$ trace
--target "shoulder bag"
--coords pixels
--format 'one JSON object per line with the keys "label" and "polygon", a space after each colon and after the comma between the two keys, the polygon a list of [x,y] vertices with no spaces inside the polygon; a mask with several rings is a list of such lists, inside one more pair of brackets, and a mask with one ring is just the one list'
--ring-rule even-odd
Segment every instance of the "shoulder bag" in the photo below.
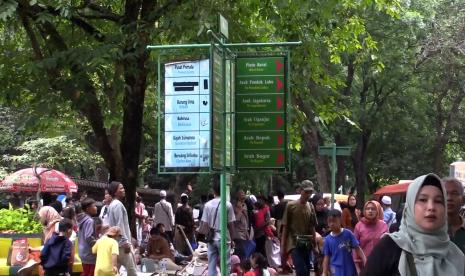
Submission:
{"label": "shoulder bag", "polygon": [[208,243],[212,243],[214,241],[215,233],[216,232],[214,227],[216,224],[216,220],[219,207],[221,202],[219,202],[215,212],[215,214],[213,222],[214,222],[212,226],[210,228],[208,232],[205,237],[205,241]]}

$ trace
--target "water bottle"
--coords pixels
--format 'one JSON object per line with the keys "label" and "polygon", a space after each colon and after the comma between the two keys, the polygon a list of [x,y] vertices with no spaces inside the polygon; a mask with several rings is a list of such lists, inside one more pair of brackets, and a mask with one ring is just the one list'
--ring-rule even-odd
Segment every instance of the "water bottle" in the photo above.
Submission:
{"label": "water bottle", "polygon": [[166,261],[167,260],[164,259],[160,260],[160,276],[164,276],[167,275],[166,270]]}

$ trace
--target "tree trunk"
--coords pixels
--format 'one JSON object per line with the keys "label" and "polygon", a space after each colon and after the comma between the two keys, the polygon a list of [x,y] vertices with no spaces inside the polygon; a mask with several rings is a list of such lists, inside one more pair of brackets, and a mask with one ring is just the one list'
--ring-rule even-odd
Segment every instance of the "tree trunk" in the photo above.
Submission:
{"label": "tree trunk", "polygon": [[312,156],[314,161],[317,177],[317,181],[320,188],[320,192],[326,192],[330,191],[330,177],[328,159],[326,156],[319,155],[318,148],[323,139],[316,128],[311,128],[313,129],[307,131],[303,134],[304,144],[307,150]]}
{"label": "tree trunk", "polygon": [[354,153],[352,159],[355,172],[355,176],[357,193],[357,207],[362,208],[365,201],[365,193],[367,186],[368,169],[367,168],[367,153],[368,143],[371,135],[371,131],[364,129],[360,134],[358,138],[357,145]]}
{"label": "tree trunk", "polygon": [[318,151],[318,147],[324,143],[323,138],[320,133],[317,126],[311,121],[315,116],[313,110],[307,105],[305,103],[301,97],[297,96],[295,98],[296,103],[300,109],[304,112],[309,121],[306,128],[302,126],[303,134],[303,138],[304,144],[306,151],[312,155],[314,162],[316,172],[317,176],[317,181],[321,192],[326,192],[330,190],[329,184],[330,182],[330,178],[328,158],[324,156],[319,155]]}
{"label": "tree trunk", "polygon": [[438,137],[436,137],[435,142],[433,153],[433,172],[438,174],[439,175],[443,174],[444,168],[444,153],[448,138],[447,140],[443,135],[438,134],[437,133]]}
{"label": "tree trunk", "polygon": [[[345,156],[337,156],[336,163],[337,161],[336,183],[336,190],[340,187],[342,186],[343,193],[345,192],[343,188],[347,188],[345,184],[346,184],[346,170],[345,163],[347,159]],[[342,135],[336,133],[335,138],[335,142],[337,146],[346,146],[346,141],[342,137]]]}

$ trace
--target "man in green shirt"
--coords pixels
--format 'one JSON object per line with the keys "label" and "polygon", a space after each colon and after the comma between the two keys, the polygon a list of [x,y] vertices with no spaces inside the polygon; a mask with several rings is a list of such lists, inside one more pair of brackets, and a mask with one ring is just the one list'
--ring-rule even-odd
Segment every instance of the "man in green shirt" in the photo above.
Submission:
{"label": "man in green shirt", "polygon": [[315,244],[315,227],[316,221],[315,212],[312,205],[309,200],[313,192],[313,183],[309,180],[304,180],[301,184],[300,199],[288,203],[284,212],[282,223],[283,230],[281,242],[282,255],[290,254],[292,258],[296,271],[296,276],[309,276],[311,266],[310,261],[311,251]]}
{"label": "man in green shirt", "polygon": [[455,178],[450,177],[443,179],[447,194],[447,213],[449,229],[448,230],[451,241],[455,243],[462,251],[465,255],[465,224],[464,219],[460,216],[460,212],[461,208],[465,201],[463,184]]}

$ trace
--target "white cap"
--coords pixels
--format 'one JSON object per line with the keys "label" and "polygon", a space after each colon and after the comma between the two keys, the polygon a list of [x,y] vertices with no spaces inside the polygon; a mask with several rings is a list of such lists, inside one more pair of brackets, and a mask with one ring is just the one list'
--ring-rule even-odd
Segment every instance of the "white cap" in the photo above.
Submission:
{"label": "white cap", "polygon": [[186,193],[182,193],[180,197],[180,198],[185,197],[189,198],[187,194]]}
{"label": "white cap", "polygon": [[161,190],[159,194],[161,198],[162,197],[166,197],[167,194],[165,190]]}
{"label": "white cap", "polygon": [[391,205],[391,197],[387,196],[383,196],[381,201],[382,201],[383,204],[387,205]]}

